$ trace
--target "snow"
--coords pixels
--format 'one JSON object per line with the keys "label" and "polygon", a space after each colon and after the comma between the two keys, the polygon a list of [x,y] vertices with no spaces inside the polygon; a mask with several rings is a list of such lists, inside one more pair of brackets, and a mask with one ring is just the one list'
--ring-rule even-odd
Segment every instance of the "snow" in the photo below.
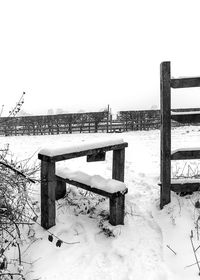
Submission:
{"label": "snow", "polygon": [[172,178],[171,183],[178,184],[194,183],[200,183],[200,178],[191,178],[193,179],[189,178],[191,179],[185,178],[181,178],[183,179],[177,178],[179,179],[173,179]]}
{"label": "snow", "polygon": [[123,139],[119,138],[112,139],[106,139],[105,141],[104,137],[102,140],[90,141],[81,141],[83,142],[77,141],[77,142],[70,145],[69,146],[63,145],[63,143],[60,144],[54,143],[53,146],[47,147],[42,148],[39,152],[41,154],[48,156],[56,156],[64,154],[79,152],[86,150],[93,149],[95,149],[109,146],[114,145],[116,145],[124,143]]}
{"label": "snow", "polygon": [[[108,212],[108,199],[98,204],[91,195],[90,205],[86,203],[85,196],[78,193],[74,186],[71,202],[79,202],[80,209],[75,209],[64,199],[57,202],[56,226],[48,230],[66,242],[79,242],[71,245],[63,243],[60,248],[56,247],[56,239],[52,243],[47,240],[49,233],[37,224],[33,228],[35,232],[35,239],[30,240],[30,244],[25,244],[22,248],[22,260],[28,262],[33,262],[31,266],[24,264],[27,273],[26,279],[55,280],[98,280],[102,279],[109,280],[184,280],[189,279],[194,280],[199,279],[198,271],[191,245],[190,238],[191,229],[193,230],[195,246],[199,245],[197,226],[200,210],[194,207],[196,201],[200,199],[199,192],[189,196],[181,197],[172,191],[171,202],[160,211],[159,204],[159,197],[160,191],[158,187],[160,167],[160,134],[158,130],[152,131],[140,131],[123,133],[123,138],[129,145],[126,150],[125,163],[125,183],[129,191],[126,196],[125,225],[113,227],[105,220],[104,225],[114,233],[114,237],[107,237],[100,227],[101,213]],[[23,159],[32,156],[31,161],[38,164],[37,153],[41,148],[50,144],[63,143],[69,146],[80,141],[84,143],[99,141],[103,136],[110,142],[110,134],[68,134],[68,135],[2,137],[1,144],[9,143],[11,149],[17,157]],[[111,178],[112,168],[112,152],[108,152],[105,161],[87,163],[83,157],[66,161],[64,167],[80,171],[91,176],[97,174],[106,178]],[[200,128],[197,126],[172,128],[172,149],[197,147],[200,142]],[[173,161],[172,173],[186,171],[189,175],[199,171],[200,165],[198,160],[187,165],[181,161]],[[35,186],[35,197],[39,200],[40,184]],[[95,207],[95,212],[88,214],[88,207]],[[56,164],[58,168],[65,162]],[[176,256],[169,248],[175,250]],[[200,260],[200,249],[197,254]],[[113,133],[113,138],[119,139]]]}
{"label": "snow", "polygon": [[99,175],[90,175],[84,172],[80,171],[73,171],[68,168],[62,168],[62,167],[56,169],[56,175],[58,175],[58,176],[79,182],[89,186],[91,186],[91,188],[95,188],[106,191],[110,193],[120,192],[124,192],[126,190],[126,186],[124,183],[117,180],[111,179],[106,179],[103,177]]}
{"label": "snow", "polygon": [[200,111],[186,111],[178,112],[172,111],[171,115],[189,115],[196,114],[200,114]]}
{"label": "snow", "polygon": [[176,153],[176,152],[189,151],[200,151],[200,147],[191,147],[189,148],[179,148],[174,150],[173,149],[171,153],[172,155]]}

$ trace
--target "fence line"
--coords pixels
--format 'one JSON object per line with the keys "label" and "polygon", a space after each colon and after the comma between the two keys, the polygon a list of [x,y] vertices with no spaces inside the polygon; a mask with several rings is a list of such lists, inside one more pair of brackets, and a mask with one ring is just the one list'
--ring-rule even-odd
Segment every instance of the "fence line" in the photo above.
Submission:
{"label": "fence line", "polygon": [[[10,117],[4,118],[6,117],[0,117],[0,136],[8,136],[15,135],[13,136],[24,135],[48,135],[73,133],[77,133],[116,132],[120,132],[138,130],[143,130],[160,129],[160,110],[151,110],[129,111],[120,111],[117,116],[117,120],[113,120],[112,115],[108,110],[100,112],[95,112],[71,114],[48,115],[38,116]],[[199,107],[194,109],[175,109],[172,111],[200,111]],[[181,125],[174,122],[172,125],[174,126]]]}

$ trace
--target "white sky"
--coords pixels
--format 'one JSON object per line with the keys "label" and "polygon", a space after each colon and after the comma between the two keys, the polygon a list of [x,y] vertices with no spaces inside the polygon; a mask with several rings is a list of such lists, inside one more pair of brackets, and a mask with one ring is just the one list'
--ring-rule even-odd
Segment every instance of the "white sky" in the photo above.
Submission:
{"label": "white sky", "polygon": [[[69,1],[65,0],[16,0],[0,0],[0,87],[1,99],[0,104],[5,104],[5,113],[16,103],[24,90],[26,92],[24,110],[30,113],[46,113],[49,108],[60,108],[70,112],[82,110],[91,111],[100,110],[110,104],[113,111],[131,109],[150,109],[153,104],[159,106],[159,66],[161,61],[170,60],[172,64],[172,76],[200,76],[200,2],[192,0],[134,0],[130,1],[126,0],[73,0]],[[190,89],[190,94],[180,94],[180,89],[173,100],[174,107],[200,107],[200,89]]]}

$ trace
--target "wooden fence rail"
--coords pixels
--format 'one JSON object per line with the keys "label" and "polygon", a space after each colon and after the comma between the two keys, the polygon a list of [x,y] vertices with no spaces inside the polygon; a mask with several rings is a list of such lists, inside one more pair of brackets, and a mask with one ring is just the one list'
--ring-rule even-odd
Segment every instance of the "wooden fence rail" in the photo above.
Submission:
{"label": "wooden fence rail", "polygon": [[[49,115],[39,116],[10,117],[9,118],[1,117],[0,120],[0,136],[9,136],[32,135],[48,135],[74,133],[82,133],[111,132],[119,132],[139,130],[145,130],[160,129],[160,110],[141,110],[139,111],[120,111],[117,116],[117,119],[113,119],[109,111],[97,112],[70,114]],[[173,109],[174,112],[189,111],[200,110],[199,107],[195,109]],[[174,122],[173,121],[172,126],[182,125]]]}

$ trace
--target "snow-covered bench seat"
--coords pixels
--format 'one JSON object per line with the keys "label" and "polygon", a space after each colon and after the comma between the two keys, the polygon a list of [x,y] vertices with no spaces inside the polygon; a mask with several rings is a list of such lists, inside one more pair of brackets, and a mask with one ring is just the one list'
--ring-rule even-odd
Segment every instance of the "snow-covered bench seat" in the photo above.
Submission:
{"label": "snow-covered bench seat", "polygon": [[[129,144],[120,139],[109,140],[81,143],[63,147],[54,148],[47,148],[43,149],[39,152],[38,157],[41,161],[41,225],[47,229],[55,225],[55,200],[63,197],[66,192],[66,183],[70,184],[75,186],[109,198],[110,208],[110,217],[109,222],[113,225],[124,224],[124,217],[125,195],[128,190],[123,182],[124,182],[124,171],[125,149]],[[87,162],[98,161],[105,160],[106,151],[113,151],[112,179],[106,179],[101,176],[97,175],[92,176],[79,171],[70,171],[68,168],[56,167],[56,162],[69,159],[85,156],[87,157]]]}
{"label": "snow-covered bench seat", "polygon": [[[56,170],[57,185],[61,193],[61,198],[66,189],[66,183],[67,183],[102,196],[109,197],[110,216],[109,221],[112,225],[123,224],[124,222],[124,196],[128,191],[127,187],[126,187],[125,183],[118,180],[112,179],[107,179],[99,175],[90,175],[80,171],[72,171],[67,168],[63,169],[61,168]],[[58,195],[57,198],[60,198]]]}

